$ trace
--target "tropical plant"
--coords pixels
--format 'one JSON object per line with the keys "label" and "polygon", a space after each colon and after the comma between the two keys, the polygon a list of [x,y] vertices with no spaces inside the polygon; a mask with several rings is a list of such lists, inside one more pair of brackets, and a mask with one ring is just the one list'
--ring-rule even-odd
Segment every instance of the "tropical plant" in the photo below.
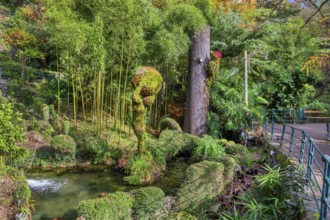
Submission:
{"label": "tropical plant", "polygon": [[204,135],[200,141],[198,145],[195,149],[193,154],[193,158],[195,159],[210,160],[217,160],[224,156],[225,154],[225,150],[223,146],[215,139],[210,136],[206,135]]}

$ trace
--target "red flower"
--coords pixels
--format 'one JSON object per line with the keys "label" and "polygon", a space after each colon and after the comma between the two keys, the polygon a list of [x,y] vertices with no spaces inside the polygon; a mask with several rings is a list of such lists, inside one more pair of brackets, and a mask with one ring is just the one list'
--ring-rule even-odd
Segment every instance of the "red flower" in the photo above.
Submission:
{"label": "red flower", "polygon": [[218,58],[219,59],[223,58],[222,57],[222,54],[218,51],[214,51],[213,54],[215,54]]}

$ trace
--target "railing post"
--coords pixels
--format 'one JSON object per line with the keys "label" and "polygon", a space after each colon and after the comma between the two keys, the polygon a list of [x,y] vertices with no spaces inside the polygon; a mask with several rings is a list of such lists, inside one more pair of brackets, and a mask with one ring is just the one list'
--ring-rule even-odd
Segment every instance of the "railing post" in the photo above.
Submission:
{"label": "railing post", "polygon": [[294,141],[295,129],[294,127],[291,127],[291,132],[290,145],[289,152],[288,156],[292,156],[291,155],[293,148]]}
{"label": "railing post", "polygon": [[296,110],[294,109],[293,122],[295,125],[296,123]]}
{"label": "railing post", "polygon": [[306,137],[306,135],[304,129],[302,132],[302,139],[300,151],[299,162],[301,164],[303,164],[304,154],[305,154],[305,150],[306,140],[307,142]]}
{"label": "railing post", "polygon": [[309,138],[310,145],[309,152],[308,164],[307,171],[307,176],[308,180],[311,180],[311,174],[313,166],[314,152],[315,147],[315,143],[313,138]]}
{"label": "railing post", "polygon": [[287,125],[283,124],[282,134],[281,138],[280,147],[284,146],[283,145],[284,138],[286,126]]}
{"label": "railing post", "polygon": [[275,118],[274,114],[274,110],[272,110],[271,122],[272,122],[271,136],[271,140],[273,140],[274,130],[274,119],[275,121],[274,116]]}
{"label": "railing post", "polygon": [[327,155],[323,155],[322,159],[325,163],[324,175],[323,176],[323,184],[321,201],[320,220],[324,220],[328,219],[327,216],[327,212],[330,206],[329,194],[330,180],[330,157]]}
{"label": "railing post", "polygon": [[327,140],[330,141],[330,124],[328,121],[327,124]]}

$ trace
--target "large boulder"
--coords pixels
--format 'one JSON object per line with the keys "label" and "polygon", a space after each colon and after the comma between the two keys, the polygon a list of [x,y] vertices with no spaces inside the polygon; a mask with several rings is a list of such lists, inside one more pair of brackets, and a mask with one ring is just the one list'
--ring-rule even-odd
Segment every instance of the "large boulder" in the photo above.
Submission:
{"label": "large boulder", "polygon": [[161,216],[160,212],[164,205],[165,201],[165,195],[163,191],[159,188],[155,187],[144,187],[146,188],[141,188],[136,190],[132,190],[130,193],[134,196],[133,208],[134,212],[133,217],[135,219],[143,220],[152,219],[156,219]]}
{"label": "large boulder", "polygon": [[83,220],[99,220],[112,219],[131,220],[131,211],[133,204],[133,197],[127,193],[123,192],[116,192],[105,197],[101,198],[86,200],[80,202],[78,208],[78,215],[79,215],[78,219]]}
{"label": "large boulder", "polygon": [[[227,167],[225,168],[224,164],[222,163],[210,161],[204,161],[191,165],[186,171],[186,176],[184,181],[178,191],[176,197],[176,202],[174,206],[174,211],[199,211],[207,208],[216,197],[218,195],[222,192],[225,186],[233,175],[229,175],[229,174],[225,172],[233,172],[234,169]],[[225,165],[230,165],[230,162]]]}

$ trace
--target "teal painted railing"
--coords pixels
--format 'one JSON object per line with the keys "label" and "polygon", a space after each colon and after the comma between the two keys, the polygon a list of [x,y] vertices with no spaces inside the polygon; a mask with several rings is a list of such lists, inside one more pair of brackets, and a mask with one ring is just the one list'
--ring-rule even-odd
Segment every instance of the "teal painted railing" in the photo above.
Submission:
{"label": "teal painted railing", "polygon": [[[294,127],[286,123],[293,123],[298,122],[301,114],[295,114],[298,112],[293,110],[285,111],[273,111],[270,114],[271,126],[269,126],[269,120],[265,120],[264,127],[273,142],[278,142],[281,151],[287,156],[297,161],[304,170],[308,181],[308,185],[311,192],[311,198],[306,197],[305,199],[311,199],[315,204],[315,208],[319,213],[319,219],[322,220],[330,219],[329,213],[330,207],[329,191],[330,187],[330,156],[322,153],[312,137],[309,137],[305,131]],[[328,139],[329,141],[329,133],[330,127],[328,122],[326,125]]]}

